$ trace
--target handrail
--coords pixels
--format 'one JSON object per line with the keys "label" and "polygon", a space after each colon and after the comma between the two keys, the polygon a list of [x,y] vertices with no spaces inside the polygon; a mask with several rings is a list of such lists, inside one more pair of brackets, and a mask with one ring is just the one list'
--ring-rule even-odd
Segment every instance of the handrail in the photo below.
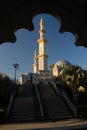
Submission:
{"label": "handrail", "polygon": [[52,80],[51,83],[53,86],[58,95],[60,95],[60,91],[59,90],[56,86],[56,85]]}
{"label": "handrail", "polygon": [[35,87],[38,100],[40,105],[40,109],[42,118],[43,120],[43,108],[41,102],[39,93],[37,88],[37,84],[35,84]]}
{"label": "handrail", "polygon": [[11,107],[14,97],[14,96],[16,92],[13,88],[11,95],[9,103],[7,110],[7,118],[8,118]]}
{"label": "handrail", "polygon": [[77,116],[77,112],[75,106],[73,104],[70,100],[65,91],[63,89],[62,94],[62,95],[69,106],[73,113],[76,118]]}
{"label": "handrail", "polygon": [[[77,117],[77,113],[76,109],[68,97],[64,90],[62,90],[62,95],[65,100],[72,111],[75,117]],[[60,96],[60,92],[58,88],[57,88],[55,83],[51,81],[51,82],[54,87],[54,88],[59,96]]]}
{"label": "handrail", "polygon": [[10,110],[13,100],[14,96],[13,92],[12,92],[9,103],[7,110],[7,118],[8,118]]}

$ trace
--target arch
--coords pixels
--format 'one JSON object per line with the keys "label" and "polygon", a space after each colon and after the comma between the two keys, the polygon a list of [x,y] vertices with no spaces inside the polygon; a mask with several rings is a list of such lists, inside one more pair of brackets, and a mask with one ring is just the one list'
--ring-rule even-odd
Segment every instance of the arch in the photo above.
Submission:
{"label": "arch", "polygon": [[61,0],[56,1],[58,0],[51,1],[49,2],[48,0],[44,1],[38,1],[40,0],[35,1],[35,0],[30,2],[28,1],[23,0],[19,1],[13,1],[15,0],[11,1],[1,1],[0,8],[0,44],[1,44],[7,41],[8,42],[13,42],[13,44],[16,40],[16,38],[14,32],[14,31],[20,28],[26,28],[30,30],[31,32],[34,28],[34,26],[32,22],[33,17],[38,14],[42,13],[46,13],[50,14],[54,16],[58,19],[59,16],[62,22],[60,30],[60,32],[69,31],[67,32],[72,32],[78,35],[77,38],[76,45],[81,46],[87,47],[87,21],[86,17],[87,7],[87,1],[85,0],[65,0],[67,1]]}

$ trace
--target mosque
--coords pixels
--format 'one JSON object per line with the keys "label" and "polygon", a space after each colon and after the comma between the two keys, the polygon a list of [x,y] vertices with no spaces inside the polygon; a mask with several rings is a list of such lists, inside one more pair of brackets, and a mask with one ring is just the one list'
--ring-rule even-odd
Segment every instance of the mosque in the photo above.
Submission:
{"label": "mosque", "polygon": [[46,38],[45,39],[45,34],[46,32],[45,27],[44,29],[45,24],[43,20],[43,18],[41,18],[40,21],[40,26],[39,33],[40,37],[37,41],[38,45],[38,49],[39,51],[38,53],[35,49],[34,56],[34,60],[33,69],[33,73],[29,73],[23,74],[20,75],[20,84],[22,84],[24,83],[28,80],[32,80],[34,82],[38,82],[36,83],[40,82],[53,80],[52,79],[54,76],[56,76],[54,77],[58,76],[62,69],[66,67],[70,67],[71,65],[71,63],[63,59],[59,61],[54,64],[50,65],[50,70],[48,70],[48,57],[46,49],[47,49],[47,44],[48,42]]}

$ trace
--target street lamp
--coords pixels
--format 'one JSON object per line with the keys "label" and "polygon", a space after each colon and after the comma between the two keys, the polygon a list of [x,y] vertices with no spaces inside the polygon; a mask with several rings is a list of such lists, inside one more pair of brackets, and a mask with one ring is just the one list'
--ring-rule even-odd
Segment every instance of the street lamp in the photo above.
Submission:
{"label": "street lamp", "polygon": [[19,66],[19,64],[18,63],[14,63],[13,66],[15,68],[14,79],[15,83],[16,81],[16,72]]}

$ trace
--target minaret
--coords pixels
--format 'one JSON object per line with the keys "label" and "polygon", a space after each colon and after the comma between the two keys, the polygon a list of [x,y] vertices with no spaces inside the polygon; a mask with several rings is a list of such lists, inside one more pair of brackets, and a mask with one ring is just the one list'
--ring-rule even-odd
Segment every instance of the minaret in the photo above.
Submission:
{"label": "minaret", "polygon": [[38,73],[38,54],[36,50],[35,49],[34,56],[34,62],[33,67],[34,73]]}
{"label": "minaret", "polygon": [[39,46],[39,50],[38,61],[38,70],[48,70],[48,55],[46,53],[46,48],[47,40],[45,39],[45,35],[44,22],[42,18],[41,17],[40,24],[40,30],[39,31],[40,37],[37,41]]}

